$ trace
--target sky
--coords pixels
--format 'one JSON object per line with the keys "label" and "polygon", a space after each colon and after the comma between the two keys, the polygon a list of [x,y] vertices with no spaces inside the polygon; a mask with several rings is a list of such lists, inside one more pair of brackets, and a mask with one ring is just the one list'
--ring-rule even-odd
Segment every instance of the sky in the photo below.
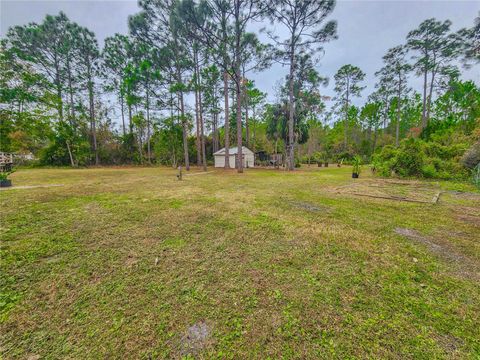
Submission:
{"label": "sky", "polygon": [[[365,86],[362,97],[353,101],[359,106],[365,101],[369,93],[374,90],[375,78],[374,73],[382,67],[382,56],[392,47],[403,44],[409,31],[415,29],[425,19],[434,17],[440,20],[451,19],[453,31],[465,27],[472,27],[474,18],[480,13],[480,0],[472,1],[410,1],[388,0],[378,1],[353,0],[345,1],[339,0],[330,18],[338,22],[338,39],[325,45],[325,52],[318,66],[318,71],[330,79],[329,85],[321,90],[321,94],[333,97],[333,76],[342,65],[351,64],[358,66],[366,73]],[[56,14],[62,10],[71,19],[95,32],[102,45],[103,39],[115,33],[128,33],[127,16],[140,11],[136,0],[96,0],[52,0],[48,1],[38,0],[0,0],[0,37],[3,37],[10,26],[25,24],[29,22],[41,22],[46,14]],[[249,77],[253,79],[260,90],[268,93],[268,100],[273,101],[275,97],[275,88],[287,73],[287,69],[276,63],[269,69],[260,73],[252,73]],[[480,71],[478,67],[463,71],[463,78],[480,83]],[[414,89],[421,90],[421,80],[411,76],[410,84]],[[269,22],[252,24],[250,31],[264,27],[272,28]],[[274,29],[281,38],[287,35],[286,31],[279,26]]]}

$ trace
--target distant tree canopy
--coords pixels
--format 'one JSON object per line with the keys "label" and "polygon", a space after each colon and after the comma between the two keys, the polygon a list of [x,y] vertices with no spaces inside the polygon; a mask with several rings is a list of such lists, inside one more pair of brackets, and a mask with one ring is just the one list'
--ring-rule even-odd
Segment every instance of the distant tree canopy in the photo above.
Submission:
{"label": "distant tree canopy", "polygon": [[[480,14],[470,27],[452,33],[450,21],[426,20],[410,31],[403,43],[388,50],[383,58],[383,66],[376,73],[377,84],[371,94],[365,94],[365,72],[354,64],[341,65],[333,78],[336,94],[332,105],[322,91],[329,79],[318,71],[319,55],[324,53],[323,44],[337,39],[337,23],[331,17],[335,4],[333,0],[264,1],[246,0],[170,0],[166,1],[142,0],[140,12],[128,17],[129,34],[114,34],[106,38],[101,49],[94,33],[72,21],[63,13],[46,16],[43,22],[11,27],[0,45],[0,151],[32,153],[44,164],[77,166],[107,164],[156,163],[189,168],[193,160],[205,169],[214,152],[220,149],[245,145],[256,151],[283,153],[291,170],[300,161],[348,159],[359,154],[368,161],[388,145],[400,150],[408,137],[450,146],[446,140],[463,144],[462,149],[473,145],[479,139],[480,89],[474,82],[461,80],[462,70],[480,66]],[[276,96],[266,94],[257,87],[252,74],[269,68],[276,62],[288,67],[288,75],[280,80]],[[259,19],[268,20],[274,25],[267,29],[268,42],[262,43],[258,34],[246,31],[251,23]],[[409,81],[416,77],[421,79],[422,86],[419,92],[409,87]],[[274,30],[280,26],[288,35],[282,40]],[[354,105],[361,95],[365,99],[362,107]]]}

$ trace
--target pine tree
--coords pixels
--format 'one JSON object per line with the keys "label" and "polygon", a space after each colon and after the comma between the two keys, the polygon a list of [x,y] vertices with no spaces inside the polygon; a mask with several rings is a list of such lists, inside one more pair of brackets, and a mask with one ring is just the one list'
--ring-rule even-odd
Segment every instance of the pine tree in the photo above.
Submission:
{"label": "pine tree", "polygon": [[347,149],[348,139],[348,114],[352,98],[360,96],[364,87],[359,84],[364,80],[365,74],[361,69],[352,65],[348,64],[341,67],[334,76],[335,82],[335,88],[337,105],[340,109],[340,111],[343,115],[344,119],[344,149]]}

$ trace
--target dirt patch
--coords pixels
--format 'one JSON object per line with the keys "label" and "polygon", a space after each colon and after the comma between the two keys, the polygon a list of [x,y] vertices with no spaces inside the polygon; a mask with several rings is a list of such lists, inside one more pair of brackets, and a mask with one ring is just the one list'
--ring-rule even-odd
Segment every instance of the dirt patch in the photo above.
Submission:
{"label": "dirt patch", "polygon": [[308,211],[314,212],[318,212],[322,211],[323,212],[328,210],[328,208],[321,206],[315,205],[307,202],[295,201],[289,201],[288,203],[292,206],[296,208]]}
{"label": "dirt patch", "polygon": [[364,197],[407,202],[424,203],[430,203],[437,204],[441,193],[436,184],[427,183],[423,183],[415,181],[389,181],[382,179],[378,179],[374,180],[370,179],[359,179],[346,185],[334,188],[333,191],[337,194],[343,194]]}
{"label": "dirt patch", "polygon": [[200,321],[189,327],[185,333],[182,337],[180,343],[180,350],[182,357],[188,355],[194,355],[198,354],[201,350],[205,348],[209,342],[211,338],[211,329],[206,322]]}
{"label": "dirt patch", "polygon": [[471,200],[480,200],[480,194],[478,193],[469,192],[451,191],[447,191],[447,193],[451,194],[458,198],[466,199]]}
{"label": "dirt patch", "polygon": [[138,262],[138,260],[136,256],[132,254],[129,254],[125,261],[125,265],[127,268],[131,268],[135,266]]}
{"label": "dirt patch", "polygon": [[480,211],[478,208],[463,206],[461,207],[457,207],[455,212],[457,213],[457,218],[462,221],[474,225],[478,227],[480,227]]}
{"label": "dirt patch", "polygon": [[450,334],[442,334],[435,336],[435,338],[436,342],[449,354],[454,354],[458,352],[458,351],[464,344],[463,340],[454,336]]}
{"label": "dirt patch", "polygon": [[463,221],[474,225],[478,227],[480,227],[480,217],[474,215],[468,214],[464,214],[462,215],[458,215],[458,218]]}
{"label": "dirt patch", "polygon": [[441,246],[432,242],[426,237],[422,235],[417,231],[412,229],[404,228],[396,228],[395,231],[398,234],[420,243],[426,245],[433,250],[441,250]]}
{"label": "dirt patch", "polygon": [[471,259],[462,254],[458,253],[453,247],[447,244],[441,243],[423,235],[414,229],[402,228],[396,228],[394,233],[396,233],[425,246],[434,254],[453,265],[456,269],[452,269],[461,277],[473,279],[480,279],[480,273],[478,265]]}
{"label": "dirt patch", "polygon": [[34,185],[16,186],[6,187],[0,188],[0,191],[12,190],[21,189],[28,189],[41,188],[56,187],[60,187],[65,186],[62,184],[49,184],[45,185]]}
{"label": "dirt patch", "polygon": [[184,174],[184,176],[190,176],[203,175],[215,172],[216,171],[208,171],[204,172],[190,173]]}

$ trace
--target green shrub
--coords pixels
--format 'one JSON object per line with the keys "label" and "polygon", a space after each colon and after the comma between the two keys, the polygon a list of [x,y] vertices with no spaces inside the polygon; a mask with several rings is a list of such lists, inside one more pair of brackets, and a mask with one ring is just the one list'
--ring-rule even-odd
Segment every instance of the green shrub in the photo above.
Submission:
{"label": "green shrub", "polygon": [[0,172],[0,180],[3,181],[7,180],[8,178],[15,170],[12,170],[8,171]]}
{"label": "green shrub", "polygon": [[362,160],[360,156],[356,155],[353,159],[352,162],[353,167],[352,172],[360,175],[361,169]]}
{"label": "green shrub", "polygon": [[346,164],[351,164],[352,161],[354,157],[354,155],[352,152],[348,151],[343,151],[337,154],[333,157],[334,161],[340,163],[343,159],[343,163]]}
{"label": "green shrub", "polygon": [[298,160],[303,164],[311,164],[316,162],[314,156],[304,155]]}
{"label": "green shrub", "polygon": [[[395,148],[392,146],[386,146],[378,153],[373,156],[372,164],[378,175],[388,177],[393,173],[401,177],[417,177],[460,180],[468,178],[468,170],[461,164],[460,159],[466,148],[465,142],[455,143],[445,145],[438,143],[430,142],[426,142],[420,139],[411,139],[403,140],[399,148]],[[474,162],[468,158],[467,162]],[[475,157],[472,151],[472,157]]]}
{"label": "green shrub", "polygon": [[381,158],[385,160],[390,160],[396,157],[398,153],[398,149],[391,145],[387,145],[382,148],[380,153],[375,155],[380,155]]}
{"label": "green shrub", "polygon": [[434,178],[437,176],[437,172],[435,166],[432,164],[425,164],[422,168],[422,173],[423,177],[428,178]]}
{"label": "green shrub", "polygon": [[422,176],[422,168],[424,164],[424,154],[421,140],[411,138],[403,142],[399,152],[396,156],[395,161],[392,169],[397,174],[403,177],[418,176]]}
{"label": "green shrub", "polygon": [[[44,166],[49,165],[59,166],[70,165],[71,163],[66,143],[61,141],[61,138],[59,141],[55,141],[51,142],[48,146],[42,149],[39,153],[39,159],[40,165]],[[72,154],[77,164],[81,166],[85,165],[89,163],[91,153],[90,148],[88,142],[82,142],[71,147]]]}
{"label": "green shrub", "polygon": [[460,143],[448,145],[444,145],[433,142],[428,143],[424,143],[425,154],[429,157],[437,157],[441,159],[450,159],[455,157],[459,157],[466,151],[467,145],[463,143]]}

